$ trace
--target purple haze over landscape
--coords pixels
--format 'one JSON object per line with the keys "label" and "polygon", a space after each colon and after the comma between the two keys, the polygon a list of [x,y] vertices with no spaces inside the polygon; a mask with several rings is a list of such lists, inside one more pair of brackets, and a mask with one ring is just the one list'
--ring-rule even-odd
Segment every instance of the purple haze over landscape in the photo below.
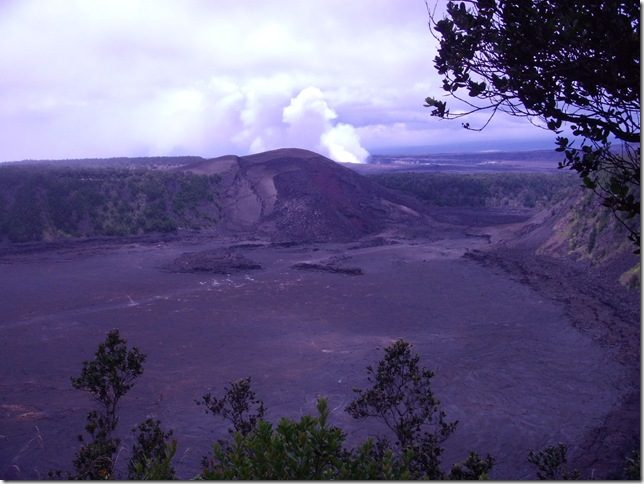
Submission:
{"label": "purple haze over landscape", "polygon": [[0,61],[4,67],[0,76],[0,160],[132,156],[197,155],[212,157],[229,153],[246,154],[287,146],[312,149],[341,162],[364,161],[369,154],[425,150],[429,152],[553,148],[553,135],[524,121],[501,115],[482,133],[464,131],[458,123],[431,118],[422,101],[429,95],[442,96],[441,81],[432,67],[437,45],[428,30],[426,6],[424,0],[224,1],[51,1],[5,1],[0,4]]}

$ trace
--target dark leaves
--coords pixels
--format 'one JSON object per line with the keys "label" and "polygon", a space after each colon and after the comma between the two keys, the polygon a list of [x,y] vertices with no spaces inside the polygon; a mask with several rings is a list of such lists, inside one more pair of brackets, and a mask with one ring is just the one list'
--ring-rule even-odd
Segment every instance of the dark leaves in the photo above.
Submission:
{"label": "dark leaves", "polygon": [[537,475],[540,480],[573,480],[580,479],[580,474],[578,470],[569,471],[567,467],[567,446],[559,442],[559,444],[547,447],[542,450],[537,452],[531,451],[528,457],[528,461],[537,467]]}
{"label": "dark leaves", "polygon": [[411,345],[403,340],[398,340],[385,349],[385,355],[375,370],[372,366],[367,367],[368,380],[372,387],[364,390],[354,389],[357,397],[345,410],[356,419],[375,417],[383,421],[392,431],[396,437],[398,445],[403,451],[408,450],[416,457],[409,463],[414,471],[431,479],[440,477],[439,458],[442,452],[441,445],[455,429],[457,422],[448,422],[438,400],[434,395],[431,389],[432,372],[419,366],[419,356],[411,351]]}
{"label": "dark leaves", "polygon": [[[121,441],[112,435],[118,423],[117,407],[120,400],[133,386],[135,379],[142,374],[145,357],[136,347],[129,350],[126,341],[120,337],[119,331],[116,329],[109,332],[104,342],[100,344],[93,360],[84,362],[80,377],[72,378],[74,388],[90,392],[102,407],[100,411],[89,412],[85,429],[91,439],[79,449],[74,461],[76,474],[69,478],[99,480],[113,478],[114,456]],[[83,437],[79,436],[80,442],[86,442]]]}
{"label": "dark leaves", "polygon": [[128,480],[170,480],[175,478],[175,472],[171,462],[176,450],[176,441],[170,441],[172,431],[164,432],[158,420],[148,418],[131,431],[137,434],[132,450],[132,454],[128,463]]}
{"label": "dark leaves", "polygon": [[263,418],[265,411],[264,405],[262,400],[257,399],[255,392],[251,388],[251,378],[247,377],[233,382],[228,386],[224,387],[225,395],[220,399],[214,396],[210,393],[205,394],[202,399],[196,401],[197,405],[204,405],[206,413],[210,413],[214,415],[220,415],[225,419],[231,422],[232,426],[230,433],[239,432],[243,435],[250,433],[256,426],[258,422]]}
{"label": "dark leaves", "polygon": [[470,80],[468,83],[468,88],[469,90],[468,95],[471,97],[476,97],[483,93],[486,89],[486,82],[483,81],[478,83]]}
{"label": "dark leaves", "polygon": [[425,107],[432,107],[434,108],[431,113],[431,115],[443,118],[449,115],[449,111],[446,110],[446,103],[442,101],[439,101],[431,97],[427,97],[425,101]]}
{"label": "dark leaves", "polygon": [[131,350],[127,350],[126,341],[120,338],[119,331],[116,329],[109,332],[104,343],[100,344],[94,360],[84,362],[80,377],[72,378],[72,384],[74,388],[88,391],[101,403],[107,407],[114,406],[123,395],[132,388],[134,380],[143,373],[143,363],[146,357],[135,347]]}
{"label": "dark leaves", "polygon": [[[640,6],[635,0],[576,3],[547,0],[536,2],[497,2],[493,0],[481,0],[471,2],[448,2],[446,18],[437,20],[430,17],[430,26],[439,42],[438,54],[434,60],[435,69],[442,78],[443,92],[463,101],[463,90],[481,103],[469,103],[470,112],[450,114],[446,103],[433,100],[424,106],[432,108],[431,115],[446,119],[453,119],[484,110],[501,111],[512,115],[541,119],[549,130],[559,133],[567,124],[581,147],[573,150],[572,143],[559,137],[556,150],[567,153],[560,167],[578,171],[587,186],[597,194],[605,205],[612,207],[617,218],[630,216],[636,210],[629,197],[639,202],[640,151],[636,156],[619,156],[610,146],[615,140],[638,147],[640,140],[640,60],[639,38]],[[620,187],[602,183],[602,178],[613,176],[619,172]],[[632,240],[639,240],[639,229],[631,225],[628,231]],[[485,128],[489,120],[480,128],[461,123],[464,128],[477,130]]]}
{"label": "dark leaves", "polygon": [[488,454],[484,459],[474,452],[470,452],[467,458],[464,462],[454,465],[449,475],[449,480],[487,480],[494,463],[494,458]]}

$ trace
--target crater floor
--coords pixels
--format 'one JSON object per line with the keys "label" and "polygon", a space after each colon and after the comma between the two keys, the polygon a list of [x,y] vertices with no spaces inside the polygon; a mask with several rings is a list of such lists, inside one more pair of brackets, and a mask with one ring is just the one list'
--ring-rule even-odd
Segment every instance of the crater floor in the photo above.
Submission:
{"label": "crater floor", "polygon": [[[400,337],[412,342],[424,365],[436,373],[434,390],[450,418],[460,421],[456,433],[446,442],[445,469],[472,450],[497,458],[491,478],[520,479],[536,477],[527,461],[528,451],[559,442],[568,443],[573,460],[589,432],[598,427],[634,384],[631,370],[618,362],[610,351],[572,326],[563,303],[549,298],[504,272],[461,256],[468,251],[486,247],[487,239],[451,232],[446,238],[389,240],[394,244],[321,244],[287,247],[254,242],[235,249],[264,269],[231,275],[163,272],[161,268],[185,252],[207,250],[240,242],[201,239],[103,247],[70,248],[2,257],[0,267],[0,479],[42,479],[50,469],[70,469],[87,413],[93,406],[90,396],[72,388],[70,382],[112,327],[148,355],[143,376],[123,400],[119,433],[126,448],[132,445],[129,429],[148,416],[158,417],[179,441],[175,467],[183,479],[197,475],[201,456],[209,454],[212,442],[226,434],[224,422],[205,414],[193,401],[210,390],[220,395],[225,383],[251,375],[257,395],[265,401],[269,419],[315,412],[315,398],[326,395],[333,410],[333,421],[348,430],[350,443],[386,431],[374,422],[352,420],[344,411],[355,387],[365,386],[365,366],[378,362],[386,345]],[[299,262],[322,263],[330,258],[363,270],[363,275],[297,270],[291,266]]]}

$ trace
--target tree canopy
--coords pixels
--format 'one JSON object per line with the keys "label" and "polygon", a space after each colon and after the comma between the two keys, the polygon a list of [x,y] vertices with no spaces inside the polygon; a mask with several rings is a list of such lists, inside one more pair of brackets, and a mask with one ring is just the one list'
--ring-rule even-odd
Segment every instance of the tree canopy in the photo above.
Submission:
{"label": "tree canopy", "polygon": [[592,0],[584,2],[562,2],[555,0],[534,0],[523,2],[500,0],[468,0],[447,3],[447,15],[439,20],[428,7],[430,30],[440,43],[434,65],[443,79],[442,89],[451,97],[465,104],[466,109],[451,113],[446,102],[428,96],[426,106],[432,108],[431,115],[446,119],[461,118],[481,111],[490,115],[480,126],[462,125],[468,129],[480,130],[485,128],[497,112],[528,118],[533,124],[560,134],[566,126],[576,139],[571,140],[563,136],[557,137],[557,149],[566,155],[559,167],[573,169],[579,173],[586,187],[595,191],[629,230],[631,238],[639,248],[640,178],[640,4],[634,0]]}

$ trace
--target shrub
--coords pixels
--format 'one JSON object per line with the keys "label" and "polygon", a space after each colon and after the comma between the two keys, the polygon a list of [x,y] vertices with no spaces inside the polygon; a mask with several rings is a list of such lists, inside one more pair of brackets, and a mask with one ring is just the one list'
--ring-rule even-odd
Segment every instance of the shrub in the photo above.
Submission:
{"label": "shrub", "polygon": [[528,461],[537,467],[537,475],[540,480],[573,480],[581,478],[578,470],[569,471],[567,467],[567,446],[562,443],[555,445],[549,446],[537,452],[531,450],[528,456]]}
{"label": "shrub", "polygon": [[[72,387],[89,392],[100,406],[100,411],[92,411],[88,414],[86,430],[90,437],[90,441],[83,445],[77,454],[73,464],[76,470],[75,479],[106,479],[112,477],[114,468],[114,455],[121,441],[112,435],[118,424],[118,406],[120,399],[133,387],[135,379],[143,373],[142,365],[146,357],[135,347],[129,350],[125,340],[120,337],[118,330],[113,330],[108,333],[106,341],[100,344],[93,360],[84,362],[80,377],[72,378]],[[84,442],[83,437],[79,435],[79,441]]]}
{"label": "shrub", "polygon": [[245,435],[254,430],[259,420],[263,418],[265,411],[264,405],[262,401],[256,398],[256,394],[251,388],[251,378],[249,377],[230,383],[230,386],[225,387],[225,395],[221,399],[215,398],[210,392],[204,395],[201,400],[196,401],[197,405],[204,405],[206,413],[210,413],[213,415],[220,415],[231,423],[232,427],[229,431],[230,433],[237,432]]}
{"label": "shrub", "polygon": [[376,368],[367,366],[368,380],[372,387],[366,390],[354,389],[357,397],[346,409],[351,416],[357,419],[375,417],[381,420],[395,435],[397,443],[402,450],[411,449],[420,459],[414,460],[419,472],[426,473],[431,479],[440,477],[439,463],[442,450],[441,445],[456,428],[457,422],[448,422],[438,400],[434,395],[431,389],[432,372],[419,366],[419,356],[412,353],[410,344],[402,340],[398,340],[385,349],[385,355]]}
{"label": "shrub", "polygon": [[288,479],[307,480],[333,479],[338,477],[345,453],[342,448],[344,434],[339,428],[328,425],[327,421],[329,413],[326,401],[322,399],[317,402],[318,417],[304,416],[297,422],[283,417],[275,429],[269,422],[261,420],[253,430],[245,434],[239,431],[234,434],[232,444],[218,443],[214,446],[213,458],[209,461],[201,476],[205,479],[278,480]]}
{"label": "shrub", "polygon": [[160,425],[160,420],[148,418],[132,431],[138,433],[132,449],[132,454],[128,463],[128,479],[137,480],[171,480],[175,478],[175,471],[172,465],[172,460],[176,452],[176,440],[169,441],[172,435],[172,431],[164,432]]}

